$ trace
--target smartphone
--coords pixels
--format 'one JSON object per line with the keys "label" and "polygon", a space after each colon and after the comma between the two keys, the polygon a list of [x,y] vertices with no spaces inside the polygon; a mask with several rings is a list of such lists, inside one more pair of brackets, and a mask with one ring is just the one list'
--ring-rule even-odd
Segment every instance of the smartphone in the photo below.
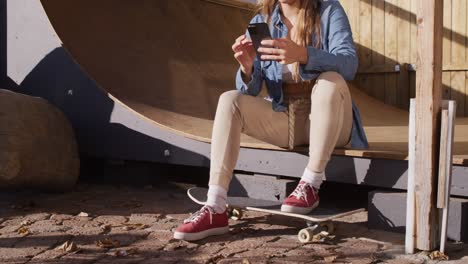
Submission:
{"label": "smartphone", "polygon": [[256,52],[257,52],[257,57],[259,61],[261,55],[257,51],[260,46],[261,48],[261,41],[265,39],[272,39],[268,24],[266,23],[252,23],[254,24],[249,24],[248,29],[252,42]]}

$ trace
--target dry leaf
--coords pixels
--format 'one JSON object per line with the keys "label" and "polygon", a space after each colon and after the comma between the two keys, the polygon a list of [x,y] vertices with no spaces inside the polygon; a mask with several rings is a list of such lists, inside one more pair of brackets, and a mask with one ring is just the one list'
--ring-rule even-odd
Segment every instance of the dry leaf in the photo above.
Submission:
{"label": "dry leaf", "polygon": [[22,227],[18,229],[17,232],[19,234],[24,237],[25,236],[27,236],[31,234],[31,231],[26,227]]}
{"label": "dry leaf", "polygon": [[333,256],[328,256],[324,257],[324,261],[328,263],[331,263],[335,261],[338,257],[335,255],[331,255]]}
{"label": "dry leaf", "polygon": [[132,249],[124,250],[119,250],[115,251],[114,255],[117,257],[125,257],[137,254],[138,252],[139,251],[135,248],[130,248]]}
{"label": "dry leaf", "polygon": [[101,248],[105,248],[108,249],[113,248],[120,247],[120,241],[117,240],[105,239],[104,240],[100,240],[96,242],[96,245]]}
{"label": "dry leaf", "polygon": [[66,253],[75,253],[80,251],[82,249],[79,249],[77,245],[73,242],[67,241],[59,247],[57,249],[61,250]]}
{"label": "dry leaf", "polygon": [[106,225],[104,225],[100,226],[101,229],[103,233],[107,233],[111,231],[112,227],[112,225],[108,224]]}
{"label": "dry leaf", "polygon": [[82,212],[80,213],[76,216],[83,217],[87,217],[90,215],[88,213]]}
{"label": "dry leaf", "polygon": [[242,262],[242,264],[250,264],[250,261],[246,259],[243,259]]}
{"label": "dry leaf", "polygon": [[29,220],[26,220],[22,222],[19,224],[22,226],[27,226],[32,224],[33,223]]}
{"label": "dry leaf", "polygon": [[313,236],[312,241],[313,242],[324,242],[325,240],[329,235],[329,234],[330,233],[322,231],[324,232],[321,232]]}
{"label": "dry leaf", "polygon": [[437,260],[441,261],[445,260],[449,260],[449,257],[445,254],[439,251],[436,251],[432,252],[429,256],[429,258],[432,260]]}

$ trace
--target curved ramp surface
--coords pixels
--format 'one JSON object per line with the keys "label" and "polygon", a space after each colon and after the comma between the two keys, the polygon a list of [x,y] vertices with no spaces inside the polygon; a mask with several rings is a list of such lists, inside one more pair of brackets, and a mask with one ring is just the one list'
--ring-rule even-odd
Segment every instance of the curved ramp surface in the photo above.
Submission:
{"label": "curved ramp surface", "polygon": [[[210,142],[212,124],[219,95],[225,91],[234,89],[234,77],[238,66],[232,55],[231,48],[234,39],[243,33],[253,13],[250,5],[227,0],[135,0],[131,1],[117,0],[42,0],[43,5],[53,26],[67,49],[88,74],[111,96],[116,103],[122,104],[138,113],[146,120],[173,132],[196,140]],[[372,148],[366,151],[347,149],[336,150],[334,154],[376,158],[403,159],[407,158],[408,112],[384,104],[368,96],[352,87],[353,96],[360,109],[367,134]],[[468,156],[468,120],[460,119],[456,132],[455,163],[463,164]],[[247,136],[243,135],[241,144],[245,147],[269,149],[279,148]]]}

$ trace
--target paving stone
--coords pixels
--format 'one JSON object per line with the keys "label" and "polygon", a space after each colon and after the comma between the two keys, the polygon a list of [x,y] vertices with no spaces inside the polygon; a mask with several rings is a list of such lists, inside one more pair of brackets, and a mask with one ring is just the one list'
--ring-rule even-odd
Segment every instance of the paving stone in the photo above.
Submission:
{"label": "paving stone", "polygon": [[159,240],[157,239],[144,239],[146,240],[141,240],[134,243],[129,246],[129,248],[136,248],[138,251],[137,257],[138,256],[146,258],[155,258],[159,256],[165,247],[166,247],[167,243]]}
{"label": "paving stone", "polygon": [[31,260],[27,259],[4,259],[0,258],[0,262],[3,264],[21,264],[30,263],[29,261]]}
{"label": "paving stone", "polygon": [[[94,263],[97,264],[135,264],[140,263],[145,260],[145,258],[132,256],[126,257],[122,257],[108,256],[106,257],[101,259]],[[156,263],[158,262],[153,262]]]}
{"label": "paving stone", "polygon": [[32,213],[31,215],[12,217],[2,222],[2,226],[3,226],[0,230],[0,234],[14,233],[15,232],[20,228],[23,226],[29,226],[35,223],[35,222],[48,219],[50,216],[50,214],[44,213]]}
{"label": "paving stone", "polygon": [[12,236],[6,235],[1,235],[0,238],[0,248],[10,248],[14,247],[14,245],[20,241],[21,241],[21,238],[17,235]]}
{"label": "paving stone", "polygon": [[108,249],[102,248],[97,245],[97,241],[106,239],[107,237],[104,235],[97,235],[95,236],[79,236],[73,237],[70,241],[75,243],[83,253],[89,254],[96,253],[104,253],[108,251]]}
{"label": "paving stone", "polygon": [[128,222],[131,223],[137,223],[141,224],[150,225],[150,226],[156,224],[160,219],[161,221],[162,215],[160,214],[131,214]]}
{"label": "paving stone", "polygon": [[171,264],[180,263],[181,260],[177,258],[159,257],[155,258],[152,258],[141,261],[139,264],[154,264],[158,263]]}
{"label": "paving stone", "polygon": [[257,257],[259,254],[264,257],[271,258],[276,256],[277,257],[284,256],[285,252],[289,251],[294,248],[298,246],[298,243],[289,239],[281,239],[275,239],[275,242],[267,242],[262,245],[259,248],[243,252],[234,255],[234,257],[245,258]]}
{"label": "paving stone", "polygon": [[121,246],[126,246],[131,244],[139,240],[145,239],[148,236],[149,232],[145,230],[131,230],[133,231],[129,231],[122,233],[111,233],[106,235],[105,237],[110,239],[112,240],[116,240],[120,241]]}
{"label": "paving stone", "polygon": [[273,258],[269,259],[268,263],[281,264],[305,263],[315,263],[313,264],[327,263],[321,258],[316,256],[302,255],[295,255],[293,256],[287,256],[278,258],[278,257]]}
{"label": "paving stone", "polygon": [[29,214],[23,217],[22,221],[28,221],[33,222],[33,223],[37,221],[46,220],[50,218],[51,214],[47,213],[32,213],[34,214]]}
{"label": "paving stone", "polygon": [[207,244],[200,245],[198,249],[197,250],[198,254],[203,255],[209,256],[210,258],[214,257],[218,255],[222,256],[220,253],[221,251],[227,247],[225,243],[205,243]]}
{"label": "paving stone", "polygon": [[281,252],[274,251],[274,249],[262,248],[258,248],[260,249],[255,249],[242,252],[238,254],[236,254],[232,257],[240,258],[251,259],[255,259],[261,256],[263,260],[263,258],[269,259],[276,256],[280,256],[282,255]]}
{"label": "paving stone", "polygon": [[379,246],[378,244],[360,240],[352,239],[348,239],[346,242],[338,244],[341,247],[336,249],[336,252],[338,252],[349,257],[359,256],[360,257],[367,257],[371,255],[373,253],[379,251]]}
{"label": "paving stone", "polygon": [[66,214],[58,214],[52,213],[49,219],[50,220],[52,220],[56,222],[56,224],[61,224],[66,220],[71,220],[75,217],[74,215]]}
{"label": "paving stone", "polygon": [[269,259],[268,258],[258,257],[253,257],[249,258],[227,258],[219,260],[218,264],[238,264],[242,263],[259,264],[264,264],[269,263]]}
{"label": "paving stone", "polygon": [[147,236],[147,233],[143,231],[134,232],[125,234],[105,234],[86,236],[78,236],[74,237],[71,241],[75,242],[76,245],[81,249],[83,253],[89,254],[94,253],[106,253],[109,249],[98,246],[97,243],[99,241],[103,241],[107,239],[113,241],[117,240],[119,243],[119,248],[128,246],[135,242],[144,238]]}
{"label": "paving stone", "polygon": [[168,252],[177,251],[192,252],[199,247],[199,244],[197,244],[185,241],[175,240],[171,240],[173,241],[169,241],[163,249],[164,251]]}
{"label": "paving stone", "polygon": [[18,260],[29,259],[42,252],[44,250],[37,248],[0,248],[0,258],[2,261],[11,260]]}
{"label": "paving stone", "polygon": [[54,249],[47,250],[44,252],[43,252],[32,258],[32,260],[37,261],[47,261],[60,258],[61,257],[67,254],[67,253],[62,250],[56,248],[52,248]]}
{"label": "paving stone", "polygon": [[93,222],[96,222],[102,225],[111,225],[116,226],[121,225],[127,222],[127,217],[115,215],[107,215],[103,216],[99,216],[93,219]]}
{"label": "paving stone", "polygon": [[107,257],[107,255],[100,253],[93,253],[95,254],[87,253],[72,253],[64,256],[59,259],[63,262],[61,263],[72,264],[90,264],[94,263],[103,258]]}
{"label": "paving stone", "polygon": [[145,229],[148,230],[149,232],[153,232],[162,233],[169,231],[172,234],[175,228],[179,227],[179,223],[173,222],[158,222],[150,225],[149,228]]}
{"label": "paving stone", "polygon": [[191,253],[186,252],[183,250],[178,250],[176,251],[163,251],[157,258],[157,262],[147,260],[141,263],[143,264],[150,263],[178,263],[181,261],[194,262],[193,258],[196,257]]}
{"label": "paving stone", "polygon": [[[412,261],[401,259],[391,259],[389,260],[385,260],[384,264],[419,264],[428,263],[425,261]],[[451,264],[453,263],[445,262],[443,263],[446,264]],[[460,264],[467,263],[465,262],[460,262]]]}
{"label": "paving stone", "polygon": [[173,232],[170,230],[152,230],[148,237],[149,238],[155,238],[162,241],[167,242],[173,239]]}
{"label": "paving stone", "polygon": [[38,234],[34,234],[30,236],[25,237],[15,244],[15,248],[22,248],[26,251],[31,249],[35,250],[38,249],[41,251],[43,251],[54,248],[72,238],[71,236],[64,233],[52,232],[54,233]]}
{"label": "paving stone", "polygon": [[236,254],[247,251],[250,249],[254,249],[262,245],[264,241],[260,241],[255,239],[243,239],[245,240],[240,240],[232,242],[226,244],[226,248],[219,253],[225,257],[230,257],[235,255]]}
{"label": "paving stone", "polygon": [[76,236],[84,236],[97,235],[101,233],[102,233],[102,228],[101,228],[99,223],[95,223],[90,220],[89,218],[85,217],[76,217],[70,220],[64,220],[63,222],[63,226],[68,228],[67,233]]}
{"label": "paving stone", "polygon": [[20,216],[18,217],[16,217],[5,220],[2,224],[3,227],[0,230],[0,235],[2,235],[12,233],[16,233],[17,230],[23,226],[24,218]]}
{"label": "paving stone", "polygon": [[35,222],[29,226],[28,227],[31,232],[35,234],[53,233],[58,232],[65,232],[71,228],[66,226],[60,225],[58,225],[55,220],[41,220],[36,222]]}

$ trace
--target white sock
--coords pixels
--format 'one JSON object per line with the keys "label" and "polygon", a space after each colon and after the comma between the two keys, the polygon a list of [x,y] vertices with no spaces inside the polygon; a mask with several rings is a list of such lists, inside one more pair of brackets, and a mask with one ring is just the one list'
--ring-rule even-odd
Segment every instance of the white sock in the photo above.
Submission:
{"label": "white sock", "polygon": [[207,195],[207,200],[206,204],[211,207],[212,207],[215,212],[217,213],[221,213],[225,211],[226,210],[227,198],[227,189],[226,191],[223,187],[216,185],[209,185],[209,189]]}
{"label": "white sock", "polygon": [[304,170],[303,177],[302,175],[301,180],[307,183],[308,183],[318,190],[320,187],[323,181],[325,175],[324,172],[319,173],[315,172],[312,171],[307,168]]}

